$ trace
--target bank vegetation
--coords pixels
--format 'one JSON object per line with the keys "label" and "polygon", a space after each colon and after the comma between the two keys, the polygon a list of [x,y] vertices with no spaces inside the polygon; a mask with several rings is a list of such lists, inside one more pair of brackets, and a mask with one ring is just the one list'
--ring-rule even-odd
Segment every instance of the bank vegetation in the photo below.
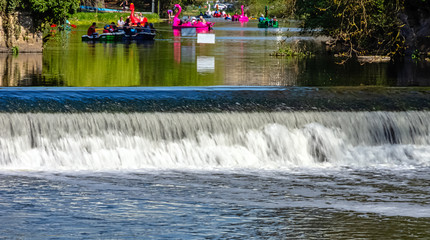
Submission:
{"label": "bank vegetation", "polygon": [[420,56],[425,57],[430,51],[430,0],[334,0],[320,0],[316,1],[302,0],[297,0],[295,7],[297,17],[303,20],[303,26],[306,30],[317,29],[322,30],[319,32],[332,38],[328,43],[329,49],[339,55],[348,58],[356,56],[371,55],[375,55],[388,56],[393,58],[407,56]]}

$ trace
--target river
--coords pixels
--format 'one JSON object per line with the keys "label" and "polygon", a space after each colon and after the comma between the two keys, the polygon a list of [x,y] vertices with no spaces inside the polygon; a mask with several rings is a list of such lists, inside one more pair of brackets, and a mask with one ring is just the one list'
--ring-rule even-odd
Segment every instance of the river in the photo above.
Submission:
{"label": "river", "polygon": [[49,41],[43,54],[21,54],[16,57],[0,55],[1,84],[0,97],[0,236],[7,238],[30,239],[92,239],[96,238],[135,239],[291,239],[425,239],[430,237],[430,123],[429,63],[421,62],[360,64],[350,61],[343,65],[336,64],[335,59],[325,55],[303,58],[280,58],[269,56],[281,39],[290,42],[313,39],[292,27],[266,30],[258,29],[253,21],[247,24],[217,22],[213,32],[216,37],[216,44],[199,44],[193,32],[174,36],[168,24],[158,24],[159,33],[155,41],[143,43],[83,43],[79,37],[86,31],[82,28],[66,33],[54,33],[66,36]]}

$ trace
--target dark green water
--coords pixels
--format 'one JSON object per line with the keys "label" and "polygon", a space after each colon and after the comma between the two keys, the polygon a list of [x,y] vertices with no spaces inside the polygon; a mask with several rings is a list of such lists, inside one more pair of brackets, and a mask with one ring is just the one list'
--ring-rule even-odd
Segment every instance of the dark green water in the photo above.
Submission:
{"label": "dark green water", "polygon": [[[273,57],[269,54],[277,49],[279,41],[284,40],[290,42],[301,40],[312,40],[312,37],[299,34],[299,29],[286,27],[278,29],[258,29],[255,23],[251,22],[243,26],[239,23],[225,22],[216,22],[213,33],[216,37],[216,44],[199,44],[194,33],[183,34],[175,37],[169,24],[163,23],[157,24],[158,34],[155,41],[139,43],[89,43],[81,41],[81,36],[86,33],[86,26],[70,32],[55,33],[45,47],[43,54],[21,54],[16,57],[8,55],[0,55],[0,85],[5,86],[79,86],[90,87],[149,86],[212,86],[216,85],[285,86],[358,86],[362,85],[393,86],[430,86],[430,62],[409,62],[400,64],[386,63],[361,64],[351,61],[343,65],[335,64],[336,60],[322,54],[308,58],[285,58]],[[316,44],[316,48],[323,47]]]}

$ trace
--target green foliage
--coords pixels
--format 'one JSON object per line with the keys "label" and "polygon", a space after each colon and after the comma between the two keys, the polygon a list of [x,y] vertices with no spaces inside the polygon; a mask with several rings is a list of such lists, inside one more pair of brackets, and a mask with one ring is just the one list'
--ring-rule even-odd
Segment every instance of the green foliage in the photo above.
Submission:
{"label": "green foliage", "polygon": [[[107,24],[113,22],[115,22],[122,17],[126,20],[126,17],[130,16],[130,13],[105,13],[83,12],[78,12],[72,15],[71,15],[69,19],[72,24],[81,25],[89,25],[93,23],[94,22],[102,24]],[[144,14],[144,15],[148,20],[150,22],[157,22],[159,21],[159,17],[158,15],[154,13],[155,14]]]}
{"label": "green foliage", "polygon": [[337,46],[342,45],[341,51],[345,51],[347,56],[371,54],[392,55],[400,53],[404,50],[404,40],[400,33],[402,23],[398,20],[397,16],[403,8],[403,0],[359,0],[355,1],[351,0],[315,0],[311,1],[307,0],[297,0],[297,13],[304,21],[304,27],[307,29],[321,29],[322,33],[333,37],[332,46]]}
{"label": "green foliage", "polygon": [[18,10],[30,12],[33,16],[35,23],[39,25],[44,22],[53,23],[62,23],[71,13],[75,12],[79,5],[80,0],[64,0],[60,1],[56,0],[0,0],[0,7],[1,13],[8,14],[13,13]]}
{"label": "green foliage", "polygon": [[254,16],[258,17],[262,14],[265,14],[265,6],[268,6],[268,17],[276,16],[278,18],[285,18],[292,17],[294,13],[295,8],[296,0],[252,0],[242,3],[248,10],[247,12],[249,16]]}
{"label": "green foliage", "polygon": [[308,50],[308,47],[304,41],[297,41],[290,43],[284,40],[278,42],[278,49],[269,55],[273,56],[277,56],[296,57],[306,57],[311,56],[313,55],[312,51]]}
{"label": "green foliage", "polygon": [[417,49],[415,49],[411,56],[412,59],[416,61],[420,60],[420,54],[421,54],[419,50]]}
{"label": "green foliage", "polygon": [[[196,10],[200,5],[201,9],[202,13],[203,12],[207,10],[202,7],[206,5],[206,1],[204,0],[167,0],[165,1],[160,1],[160,15],[163,16],[167,16],[167,11],[168,9],[172,10],[175,4],[177,4],[181,5],[183,11],[186,11],[188,6],[194,10],[193,12],[197,13],[200,11]],[[189,12],[183,12],[183,15],[187,15],[191,13]]]}
{"label": "green foliage", "polygon": [[63,23],[65,18],[69,17],[71,13],[73,13],[79,6],[79,0],[64,0],[60,1],[56,0],[26,0],[30,3],[28,3],[32,10],[34,15],[43,22]]}
{"label": "green foliage", "polygon": [[6,12],[5,11],[7,4],[6,0],[0,0],[0,13]]}
{"label": "green foliage", "polygon": [[19,50],[18,46],[15,46],[11,48],[12,54],[16,56],[17,55],[19,54]]}

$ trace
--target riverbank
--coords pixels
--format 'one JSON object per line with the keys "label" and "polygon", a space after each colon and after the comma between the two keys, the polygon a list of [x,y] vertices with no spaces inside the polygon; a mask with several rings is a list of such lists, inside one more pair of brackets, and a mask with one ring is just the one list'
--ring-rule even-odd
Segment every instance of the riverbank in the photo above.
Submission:
{"label": "riverbank", "polygon": [[[129,15],[130,17],[130,12],[122,12],[124,13],[116,12],[112,13],[90,12],[77,12],[70,17],[69,20],[72,24],[79,25],[90,25],[94,22],[99,23],[109,23],[114,22],[116,23],[122,16],[125,20]],[[148,21],[153,23],[155,22],[159,22],[160,20],[159,15],[155,13],[142,13],[148,20]]]}
{"label": "riverbank", "polygon": [[42,43],[42,33],[38,31],[33,19],[30,13],[26,12],[14,12],[16,13],[6,15],[0,14],[0,53],[15,53],[13,54],[28,52],[42,52],[43,48]]}

